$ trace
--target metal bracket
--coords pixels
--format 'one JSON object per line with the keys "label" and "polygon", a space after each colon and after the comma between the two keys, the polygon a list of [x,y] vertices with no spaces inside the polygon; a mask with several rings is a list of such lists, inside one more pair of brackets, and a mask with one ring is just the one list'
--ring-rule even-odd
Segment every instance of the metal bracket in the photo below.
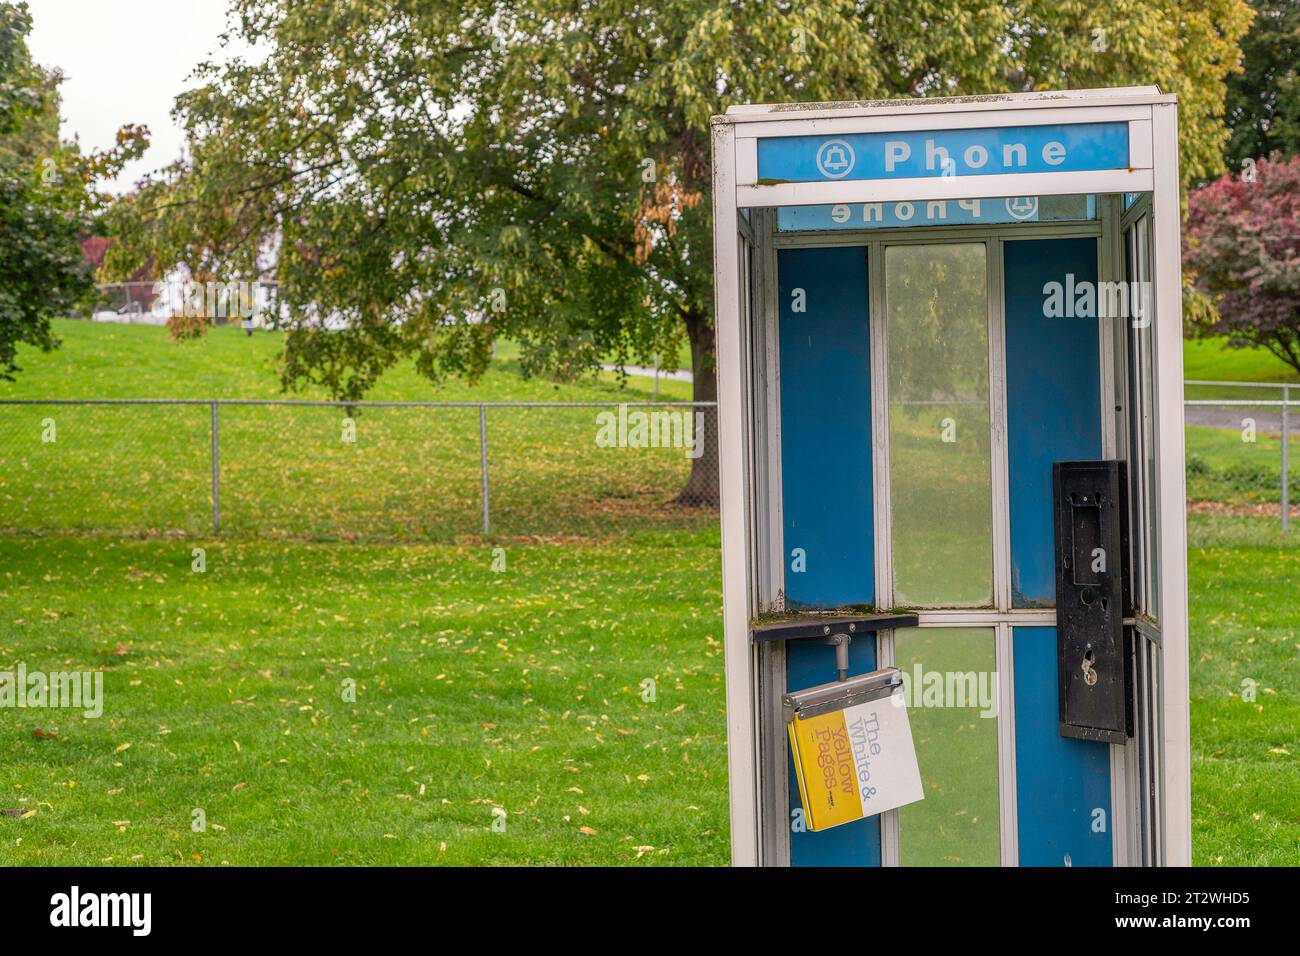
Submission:
{"label": "metal bracket", "polygon": [[782,699],[787,723],[796,719],[805,719],[863,703],[890,697],[902,683],[902,673],[897,667],[888,667],[877,671],[783,695]]}
{"label": "metal bracket", "polygon": [[792,615],[752,625],[750,631],[754,642],[823,638],[839,633],[850,635],[887,629],[915,627],[919,620],[917,614],[904,612],[851,615],[832,615],[809,613],[801,615]]}
{"label": "metal bracket", "polygon": [[852,637],[848,632],[831,633],[823,637],[807,639],[813,642],[833,646],[835,649],[836,665],[839,681],[846,681],[849,664],[848,652]]}
{"label": "metal bracket", "polygon": [[848,651],[854,634],[869,633],[884,629],[914,627],[918,625],[918,616],[913,613],[888,613],[853,616],[832,616],[811,614],[778,620],[752,626],[751,632],[754,642],[805,640],[835,647],[837,673],[841,682],[846,680],[849,666]]}

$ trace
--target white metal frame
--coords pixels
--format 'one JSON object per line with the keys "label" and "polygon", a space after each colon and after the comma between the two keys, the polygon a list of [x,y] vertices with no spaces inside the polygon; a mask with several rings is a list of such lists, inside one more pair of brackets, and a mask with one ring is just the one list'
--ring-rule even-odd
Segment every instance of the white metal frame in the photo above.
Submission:
{"label": "white metal frame", "polygon": [[[1161,863],[1190,864],[1190,780],[1181,335],[1181,293],[1176,98],[1149,87],[967,98],[833,104],[735,107],[713,120],[715,265],[726,691],[733,864],[749,865],[780,860],[780,853],[764,852],[764,835],[789,826],[782,807],[780,821],[764,821],[757,717],[761,664],[750,640],[749,621],[783,578],[779,482],[779,411],[772,393],[778,377],[773,328],[765,328],[761,381],[756,382],[752,327],[774,315],[774,247],[797,244],[866,245],[881,251],[891,229],[772,237],[770,218],[749,234],[762,275],[758,308],[742,322],[741,209],[829,203],[1137,192],[1150,192],[1155,296],[1153,383],[1158,493],[1160,632],[1158,681],[1163,735],[1159,776]],[[902,130],[972,128],[1126,120],[1130,125],[1130,168],[1122,170],[974,176],[956,178],[761,184],[757,180],[757,141],[762,137]],[[1054,611],[1010,609],[1009,582],[995,580],[995,608],[922,612],[922,626],[981,625],[994,628],[1004,713],[1010,711],[1011,626],[1056,624]],[[1013,723],[1000,718],[999,738],[1003,863],[1016,860],[1014,791]],[[888,526],[889,516],[888,471],[878,465],[874,479],[878,604],[892,603]],[[1005,479],[1005,408],[994,386],[995,363],[990,366],[990,391],[995,487],[999,466]],[[872,301],[873,388],[885,388],[884,309]],[[1125,747],[1112,751],[1112,791],[1116,808],[1128,786]],[[886,814],[882,828],[882,861],[897,863],[897,814]],[[1116,863],[1133,860],[1128,822],[1114,816]],[[879,462],[888,462],[887,421],[873,424],[873,450]],[[1103,410],[1112,407],[1120,371],[1103,365]],[[755,527],[755,488],[761,484],[770,526],[760,535]],[[1067,234],[1098,234],[1094,224],[1052,224]],[[881,664],[892,661],[892,634],[880,634]],[[1102,427],[1107,454],[1118,450],[1116,426]],[[922,227],[907,232],[934,242],[946,229]],[[1117,264],[1103,243],[1099,265],[1109,273]],[[760,449],[754,448],[756,418],[769,428]],[[995,556],[1010,544],[995,523]],[[991,363],[1000,362],[1001,344],[990,336]],[[952,227],[952,234],[972,238],[970,227]],[[1003,231],[999,226],[979,227],[985,236]],[[1023,237],[1030,231],[1018,224],[1007,229]],[[989,241],[991,269],[999,242]]]}
{"label": "white metal frame", "polygon": [[[1127,445],[1120,439],[1127,436],[1127,429],[1120,430],[1119,414],[1127,411],[1125,355],[1124,347],[1127,330],[1124,322],[1101,315],[1098,319],[1098,339],[1101,364],[1099,405],[1102,416],[1102,456],[1107,459],[1127,458]],[[1111,744],[1110,749],[1111,791],[1111,818],[1108,823],[1112,837],[1112,855],[1116,866],[1129,866],[1138,858],[1139,821],[1134,819],[1132,812],[1138,798],[1135,747]],[[1121,196],[1100,197],[1098,213],[1104,225],[1098,251],[1098,277],[1101,282],[1124,281],[1122,213]]]}

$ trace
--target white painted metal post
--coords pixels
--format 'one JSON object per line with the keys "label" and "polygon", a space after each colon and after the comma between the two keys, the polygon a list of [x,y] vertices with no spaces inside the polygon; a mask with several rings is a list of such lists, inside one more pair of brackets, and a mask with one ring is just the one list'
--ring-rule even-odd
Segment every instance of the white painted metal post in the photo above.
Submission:
{"label": "white painted metal post", "polygon": [[747,425],[742,350],[748,346],[741,337],[738,220],[736,189],[735,128],[730,122],[715,118],[712,128],[714,183],[714,253],[718,396],[718,442],[724,610],[724,643],[732,865],[759,865],[758,768],[755,705],[754,655],[749,636],[750,599],[749,570],[751,547],[747,518],[748,502],[745,431]]}
{"label": "white painted metal post", "polygon": [[486,404],[479,404],[479,413],[481,474],[482,518],[483,535],[487,536],[490,532],[490,507],[487,432]]}
{"label": "white painted metal post", "polygon": [[1155,436],[1157,453],[1158,583],[1160,594],[1162,740],[1161,753],[1162,841],[1164,866],[1191,865],[1189,670],[1184,423],[1182,352],[1181,225],[1176,104],[1167,102],[1153,104],[1153,138],[1155,187],[1152,198],[1152,251],[1156,313],[1154,330]]}
{"label": "white painted metal post", "polygon": [[1289,386],[1283,384],[1283,400],[1281,414],[1281,528],[1284,535],[1288,533],[1289,527]]}
{"label": "white painted metal post", "polygon": [[212,516],[214,533],[219,532],[220,523],[219,482],[219,442],[218,419],[218,403],[214,400],[210,405],[211,427],[211,464],[212,486]]}

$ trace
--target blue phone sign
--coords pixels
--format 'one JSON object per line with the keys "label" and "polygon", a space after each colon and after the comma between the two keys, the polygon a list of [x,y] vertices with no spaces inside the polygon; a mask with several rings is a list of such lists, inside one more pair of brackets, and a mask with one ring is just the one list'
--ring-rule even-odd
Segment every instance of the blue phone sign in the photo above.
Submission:
{"label": "blue phone sign", "polygon": [[1129,130],[1126,121],[975,129],[845,134],[837,136],[797,136],[762,138],[758,142],[758,181],[764,183],[945,177],[951,178],[1014,173],[1064,172],[1123,169],[1129,166]]}

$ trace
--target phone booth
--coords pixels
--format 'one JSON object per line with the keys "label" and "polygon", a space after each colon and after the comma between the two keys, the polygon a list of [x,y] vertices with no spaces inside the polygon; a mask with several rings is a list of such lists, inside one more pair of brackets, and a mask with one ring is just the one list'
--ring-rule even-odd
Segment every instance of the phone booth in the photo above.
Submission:
{"label": "phone booth", "polygon": [[1191,860],[1177,99],[1145,87],[952,98],[735,107],[713,120],[715,265],[726,667],[732,855],[735,865],[1187,865]]}

